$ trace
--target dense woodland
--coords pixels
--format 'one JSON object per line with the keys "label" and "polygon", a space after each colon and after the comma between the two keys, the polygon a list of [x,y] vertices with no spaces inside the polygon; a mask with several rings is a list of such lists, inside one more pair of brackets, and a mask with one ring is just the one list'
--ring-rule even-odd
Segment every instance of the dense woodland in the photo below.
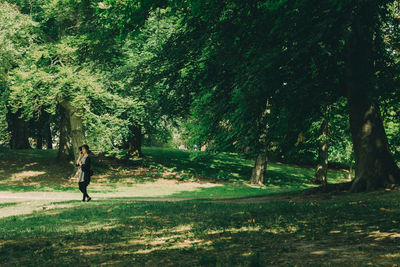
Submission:
{"label": "dense woodland", "polygon": [[131,157],[141,156],[141,145],[171,145],[173,137],[180,136],[178,141],[190,148],[207,147],[207,153],[233,152],[255,160],[251,183],[264,183],[268,161],[316,165],[315,183],[327,184],[327,169],[329,164],[338,164],[356,171],[349,189],[354,192],[393,186],[400,183],[400,41],[400,1],[313,0],[239,1],[194,0],[186,1],[162,0],[147,1],[133,0],[0,0],[0,145],[16,149],[58,149],[59,160],[68,160],[75,155],[80,144],[87,143],[98,153],[119,153]]}

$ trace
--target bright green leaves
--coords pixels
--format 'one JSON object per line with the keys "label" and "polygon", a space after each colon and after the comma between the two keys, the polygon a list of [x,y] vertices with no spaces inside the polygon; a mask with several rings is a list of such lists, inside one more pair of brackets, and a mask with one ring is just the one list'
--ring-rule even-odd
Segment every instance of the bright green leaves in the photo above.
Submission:
{"label": "bright green leaves", "polygon": [[37,32],[36,24],[29,17],[18,12],[15,7],[7,3],[0,2],[0,143],[8,139],[9,134],[8,134],[7,129],[8,125],[6,119],[7,119],[6,115],[8,111],[7,106],[10,93],[9,89],[10,81],[8,77],[9,72],[20,65],[29,52],[35,41],[38,38],[36,34]]}
{"label": "bright green leaves", "polygon": [[0,80],[5,78],[8,71],[13,67],[17,66],[19,62],[33,43],[36,37],[35,34],[35,23],[27,16],[20,13],[12,6],[6,3],[0,2],[0,76]]}

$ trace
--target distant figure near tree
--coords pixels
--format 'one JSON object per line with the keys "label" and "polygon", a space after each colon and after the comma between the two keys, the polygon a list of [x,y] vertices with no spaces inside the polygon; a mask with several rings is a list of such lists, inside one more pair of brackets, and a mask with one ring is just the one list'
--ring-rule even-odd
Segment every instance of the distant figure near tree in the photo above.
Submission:
{"label": "distant figure near tree", "polygon": [[180,150],[187,150],[186,146],[183,144],[182,143],[179,147]]}
{"label": "distant figure near tree", "polygon": [[89,156],[91,152],[88,145],[83,145],[79,147],[80,153],[79,157],[76,163],[76,165],[81,167],[80,168],[78,174],[78,178],[79,190],[83,193],[83,197],[82,202],[84,202],[87,198],[87,202],[91,201],[91,197],[87,194],[87,187],[90,183],[90,179],[93,173],[92,174],[91,167],[91,160]]}

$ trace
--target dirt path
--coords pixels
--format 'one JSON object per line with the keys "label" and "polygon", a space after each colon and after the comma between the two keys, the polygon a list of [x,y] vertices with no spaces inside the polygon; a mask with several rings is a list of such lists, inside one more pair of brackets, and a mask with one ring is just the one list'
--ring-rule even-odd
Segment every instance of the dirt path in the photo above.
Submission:
{"label": "dirt path", "polygon": [[[326,194],[311,195],[297,194],[283,193],[252,197],[199,197],[172,197],[162,196],[140,195],[138,196],[133,193],[122,191],[123,192],[99,193],[92,193],[91,195],[94,201],[102,201],[106,200],[115,201],[135,201],[158,202],[171,202],[195,200],[207,200],[215,202],[248,203],[256,203],[274,201],[322,201],[330,199],[332,195]],[[20,192],[0,191],[0,203],[32,201],[42,201],[63,202],[67,201],[80,200],[82,195],[80,192]]]}
{"label": "dirt path", "polygon": [[[87,204],[80,201],[82,196],[80,192],[18,192],[0,191],[0,218],[12,216],[31,214],[31,213],[45,209],[60,208],[65,206],[65,202],[76,201],[76,204],[71,205]],[[121,201],[125,202],[129,201],[136,202],[172,202],[196,200],[201,200],[215,202],[255,203],[269,201],[277,199],[277,195],[272,196],[244,198],[220,197],[208,197],[198,198],[182,197],[172,198],[160,196],[161,197],[138,197],[128,193],[129,192],[114,192],[110,193],[92,193],[92,202],[105,201]],[[279,199],[283,200],[282,195]]]}

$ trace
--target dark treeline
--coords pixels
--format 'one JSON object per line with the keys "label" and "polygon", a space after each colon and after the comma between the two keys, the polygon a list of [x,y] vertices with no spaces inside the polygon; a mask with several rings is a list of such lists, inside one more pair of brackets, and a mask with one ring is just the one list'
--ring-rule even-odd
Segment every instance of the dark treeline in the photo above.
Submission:
{"label": "dark treeline", "polygon": [[56,0],[2,0],[0,4],[0,144],[14,149],[37,148],[52,148],[57,143],[60,158],[69,159],[80,143],[87,142],[99,152],[124,153],[128,156],[141,156],[141,144],[166,144],[177,132],[186,147],[206,147],[208,152],[235,152],[255,160],[251,183],[264,183],[268,161],[315,164],[316,168],[314,183],[327,184],[327,169],[330,162],[356,170],[350,191],[363,191],[392,186],[400,183],[400,172],[396,162],[400,162],[400,45],[400,1],[349,1],[337,0],[227,1],[205,0],[178,1]]}

